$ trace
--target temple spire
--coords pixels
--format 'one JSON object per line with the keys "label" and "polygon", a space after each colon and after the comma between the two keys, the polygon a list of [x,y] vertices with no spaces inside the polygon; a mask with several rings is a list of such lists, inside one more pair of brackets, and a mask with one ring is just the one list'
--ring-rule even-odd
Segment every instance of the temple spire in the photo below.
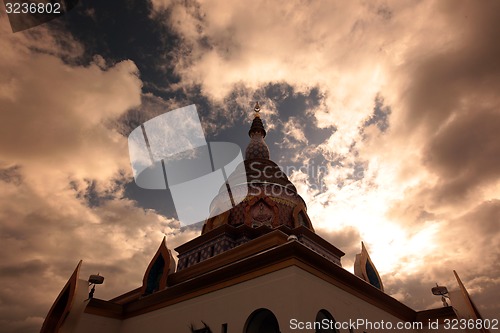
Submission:
{"label": "temple spire", "polygon": [[252,122],[251,127],[248,133],[251,139],[251,140],[246,150],[245,157],[246,160],[258,158],[263,159],[270,159],[269,149],[267,145],[264,140],[266,133],[263,122],[260,117],[260,113],[261,109],[259,103],[260,102],[256,102],[254,109],[254,118]]}
{"label": "temple spire", "polygon": [[260,107],[259,102],[256,102],[255,106],[254,107],[254,118],[251,127],[249,131],[249,135],[252,139],[252,135],[256,133],[260,133],[264,138],[266,136],[266,132],[262,121],[260,118]]}

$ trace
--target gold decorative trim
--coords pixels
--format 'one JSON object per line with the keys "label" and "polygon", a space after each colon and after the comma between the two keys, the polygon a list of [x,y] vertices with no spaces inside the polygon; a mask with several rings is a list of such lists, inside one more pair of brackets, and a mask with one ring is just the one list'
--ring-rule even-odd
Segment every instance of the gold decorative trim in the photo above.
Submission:
{"label": "gold decorative trim", "polygon": [[299,203],[289,200],[284,199],[282,198],[274,197],[270,197],[270,199],[278,203],[280,203],[290,207],[293,207],[299,204]]}

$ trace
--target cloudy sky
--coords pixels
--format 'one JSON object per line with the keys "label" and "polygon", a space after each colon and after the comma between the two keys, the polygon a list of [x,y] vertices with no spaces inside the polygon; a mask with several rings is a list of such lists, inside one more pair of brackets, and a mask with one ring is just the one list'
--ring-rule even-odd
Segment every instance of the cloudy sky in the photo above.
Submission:
{"label": "cloudy sky", "polygon": [[96,297],[107,299],[140,286],[145,269],[164,235],[171,249],[200,234],[199,227],[180,229],[169,192],[139,189],[134,183],[128,156],[127,135],[139,124],[169,110],[196,103],[208,141],[230,141],[245,149],[253,101],[260,100],[272,159],[285,169],[308,205],[308,211],[317,233],[345,252],[342,265],[350,271],[363,240],[382,277],[387,293],[417,310],[441,306],[429,290],[437,283],[456,289],[453,272],[455,268],[485,317],[498,318],[500,311],[500,47],[500,1],[246,1],[180,1],[170,0],[82,1],[73,11],[58,19],[23,32],[13,33],[2,5],[0,20],[0,244],[0,326],[3,332],[35,332],[79,260],[83,259],[82,277],[99,272],[107,278],[104,285],[97,288]]}

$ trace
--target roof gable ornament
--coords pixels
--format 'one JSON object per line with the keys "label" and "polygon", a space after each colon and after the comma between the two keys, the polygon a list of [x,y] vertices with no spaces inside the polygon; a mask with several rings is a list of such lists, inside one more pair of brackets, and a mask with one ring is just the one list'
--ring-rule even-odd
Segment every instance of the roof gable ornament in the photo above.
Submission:
{"label": "roof gable ornament", "polygon": [[46,317],[41,329],[40,333],[56,333],[58,332],[68,316],[72,308],[74,302],[76,291],[79,273],[82,263],[81,259],[73,272],[71,276],[53,304]]}
{"label": "roof gable ornament", "polygon": [[168,275],[175,272],[175,261],[171,252],[166,245],[166,237],[165,235],[156,253],[149,264],[144,276],[141,290],[141,294],[145,296],[164,289],[167,287],[167,281]]}
{"label": "roof gable ornament", "polygon": [[363,242],[361,242],[362,248],[360,254],[356,254],[354,266],[354,274],[363,280],[382,291],[384,291],[383,283],[377,270],[375,266],[371,260],[369,255],[365,247]]}

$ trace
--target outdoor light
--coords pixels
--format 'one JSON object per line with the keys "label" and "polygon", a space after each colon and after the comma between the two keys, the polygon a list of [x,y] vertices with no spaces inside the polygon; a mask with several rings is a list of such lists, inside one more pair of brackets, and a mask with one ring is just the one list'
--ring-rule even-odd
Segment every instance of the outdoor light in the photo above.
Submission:
{"label": "outdoor light", "polygon": [[89,285],[94,284],[102,284],[104,280],[104,277],[98,274],[96,275],[90,275],[88,282],[89,282]]}
{"label": "outdoor light", "polygon": [[89,293],[89,296],[87,300],[88,300],[92,299],[95,291],[95,285],[100,284],[102,284],[104,280],[104,277],[99,275],[99,273],[96,275],[90,275],[88,281],[90,287],[92,284],[92,287]]}
{"label": "outdoor light", "polygon": [[446,298],[450,298],[447,296],[448,292],[447,288],[444,286],[439,286],[436,282],[436,287],[433,287],[431,290],[433,294],[433,295],[440,296],[443,303],[444,308],[445,307],[449,306],[446,300]]}

